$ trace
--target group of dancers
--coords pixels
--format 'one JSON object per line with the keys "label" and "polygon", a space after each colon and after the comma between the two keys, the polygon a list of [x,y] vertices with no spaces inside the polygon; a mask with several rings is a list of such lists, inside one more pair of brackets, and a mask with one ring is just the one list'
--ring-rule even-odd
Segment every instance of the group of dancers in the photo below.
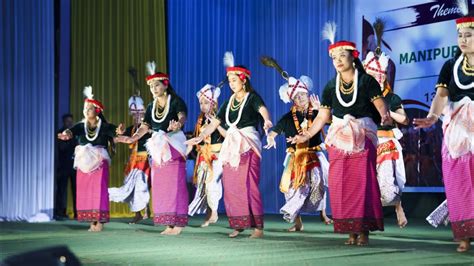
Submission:
{"label": "group of dancers", "polygon": [[[91,222],[89,231],[101,231],[105,223],[109,221],[109,200],[129,203],[131,210],[137,213],[135,221],[142,219],[140,211],[147,208],[151,189],[154,224],[166,226],[163,235],[178,235],[188,223],[188,215],[207,213],[202,228],[218,221],[217,208],[222,195],[231,231],[228,237],[235,238],[245,229],[254,228],[250,238],[263,238],[264,220],[262,202],[259,186],[262,150],[276,147],[275,137],[284,133],[287,147],[279,190],[285,195],[286,202],[280,211],[286,221],[292,223],[289,232],[304,230],[301,214],[321,211],[322,220],[328,224],[333,224],[335,232],[350,235],[345,244],[362,246],[369,244],[369,231],[384,230],[382,206],[395,206],[399,227],[406,227],[407,221],[401,203],[401,194],[406,180],[400,140],[402,136],[396,125],[409,123],[399,96],[393,93],[387,80],[388,57],[381,50],[380,42],[382,32],[378,32],[379,46],[375,52],[370,52],[362,63],[355,43],[348,41],[335,41],[336,24],[326,23],[322,35],[331,42],[328,51],[337,74],[324,88],[321,101],[312,94],[313,82],[308,76],[292,77],[274,62],[267,63],[278,69],[285,81],[278,91],[283,103],[292,103],[291,109],[273,125],[269,111],[264,102],[252,85],[250,70],[241,65],[235,65],[233,54],[226,51],[224,58],[228,84],[233,94],[219,106],[218,100],[223,82],[217,86],[206,85],[196,93],[200,106],[200,112],[192,138],[187,139],[182,129],[187,117],[187,106],[173,88],[167,74],[155,71],[155,63],[147,63],[148,75],[146,80],[154,99],[146,108],[140,97],[134,95],[129,102],[130,111],[134,118],[134,125],[126,129],[107,122],[103,115],[104,106],[93,97],[91,87],[85,88],[84,119],[58,136],[62,141],[76,137],[80,145],[76,148],[74,165],[77,170],[77,212],[79,221]],[[415,119],[413,123],[418,128],[431,127],[444,113],[443,172],[450,219],[455,240],[460,241],[457,251],[466,252],[474,235],[474,52],[474,15],[467,14],[456,21],[459,50],[456,56],[446,62],[440,73],[436,96],[426,118]],[[125,186],[119,188],[108,188],[110,159],[107,148],[111,141],[129,144],[132,152],[126,170]],[[193,180],[197,190],[194,198],[189,205],[186,181],[186,158],[193,148],[197,151]],[[332,220],[324,212],[328,189]],[[265,132],[267,145],[262,146],[260,128]],[[329,124],[328,132],[324,135],[323,128]]]}

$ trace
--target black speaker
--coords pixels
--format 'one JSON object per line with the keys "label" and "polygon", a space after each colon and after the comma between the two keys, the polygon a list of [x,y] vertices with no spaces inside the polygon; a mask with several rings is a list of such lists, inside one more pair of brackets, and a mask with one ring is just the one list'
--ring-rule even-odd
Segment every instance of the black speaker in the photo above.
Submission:
{"label": "black speaker", "polygon": [[3,266],[26,266],[30,265],[53,266],[61,266],[65,265],[70,266],[76,266],[81,264],[78,258],[65,246],[55,246],[51,247],[27,252],[11,256],[5,259],[1,264]]}

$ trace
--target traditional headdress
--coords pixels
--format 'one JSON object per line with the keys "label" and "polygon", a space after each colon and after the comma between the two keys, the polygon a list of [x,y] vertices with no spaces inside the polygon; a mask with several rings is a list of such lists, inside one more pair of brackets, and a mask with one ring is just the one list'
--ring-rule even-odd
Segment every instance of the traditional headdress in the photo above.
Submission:
{"label": "traditional headdress", "polygon": [[[353,57],[358,59],[359,53],[357,50],[355,43],[347,41],[343,41],[335,42],[335,37],[337,25],[333,22],[327,22],[324,26],[322,32],[323,39],[329,40],[331,44],[329,47],[329,55],[332,55],[333,52],[342,49],[351,51]],[[336,77],[336,82],[335,86],[336,92],[336,96],[340,104],[346,108],[354,105],[357,99],[358,89],[358,71],[356,67],[354,77],[353,86],[355,89],[353,93],[352,98],[349,102],[345,102],[341,95],[340,87],[341,79],[339,71]]]}
{"label": "traditional headdress", "polygon": [[290,103],[298,92],[303,92],[307,93],[311,91],[313,86],[313,83],[310,77],[302,75],[299,79],[297,79],[293,77],[289,77],[287,82],[281,86],[280,87],[279,92],[280,98],[283,102],[288,103]]}
{"label": "traditional headdress", "polygon": [[359,54],[359,52],[356,47],[356,44],[352,42],[343,40],[341,41],[335,42],[335,37],[337,25],[333,21],[325,23],[325,24],[322,31],[322,35],[323,39],[325,39],[329,40],[331,44],[329,45],[328,50],[330,56],[334,51],[341,49],[347,50],[351,51],[354,58],[358,58]]}
{"label": "traditional headdress", "polygon": [[241,80],[243,80],[246,78],[250,79],[251,73],[249,70],[243,67],[235,67],[234,58],[233,53],[229,51],[227,53],[226,51],[223,60],[224,65],[226,68],[227,76],[230,74],[234,74],[238,75]]}
{"label": "traditional headdress", "polygon": [[143,99],[141,98],[139,94],[138,94],[130,97],[128,101],[129,110],[130,114],[134,114],[143,113],[145,112],[145,108]]}
{"label": "traditional headdress", "polygon": [[212,85],[208,84],[207,84],[199,90],[196,94],[197,98],[204,97],[214,104],[217,103],[217,100],[220,95],[221,91],[219,87],[216,87]]}
{"label": "traditional headdress", "polygon": [[92,88],[91,86],[88,86],[84,87],[83,93],[85,97],[84,103],[91,103],[93,104],[95,108],[95,112],[98,114],[102,112],[104,109],[104,108],[103,104],[99,101],[94,99],[94,95],[92,93]]}
{"label": "traditional headdress", "polygon": [[153,61],[151,62],[147,62],[146,64],[147,70],[149,74],[146,78],[146,81],[148,85],[151,85],[151,82],[155,80],[157,80],[161,81],[166,85],[170,84],[169,83],[169,78],[167,74],[161,73],[156,73],[155,71],[156,67],[156,63]]}
{"label": "traditional headdress", "polygon": [[377,47],[374,54],[371,50],[367,55],[363,64],[364,68],[367,73],[375,78],[380,85],[382,91],[385,89],[384,82],[388,76],[386,71],[389,63],[389,57],[382,52],[381,47],[382,37],[384,30],[385,26],[385,22],[377,17],[373,25],[375,33],[377,40]]}
{"label": "traditional headdress", "polygon": [[458,30],[461,28],[474,27],[474,18],[473,16],[469,16],[469,11],[468,2],[465,0],[458,0],[457,3],[457,5],[463,15],[463,17],[456,20],[456,26]]}

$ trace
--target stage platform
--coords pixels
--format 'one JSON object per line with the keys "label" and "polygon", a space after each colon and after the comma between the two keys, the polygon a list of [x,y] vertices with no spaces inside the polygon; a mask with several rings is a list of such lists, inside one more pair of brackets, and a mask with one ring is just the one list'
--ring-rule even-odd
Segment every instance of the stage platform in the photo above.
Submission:
{"label": "stage platform", "polygon": [[320,222],[318,217],[304,217],[305,231],[296,233],[284,232],[289,225],[276,215],[265,215],[265,237],[261,239],[249,239],[250,231],[245,231],[237,239],[230,239],[226,236],[230,231],[226,217],[221,215],[218,223],[207,228],[199,228],[200,223],[204,220],[202,216],[191,218],[189,226],[178,236],[163,236],[159,234],[163,227],[154,227],[150,219],[134,226],[126,223],[131,219],[113,219],[101,233],[87,232],[88,225],[71,220],[37,224],[0,222],[0,259],[22,252],[55,245],[67,245],[84,265],[263,265],[399,265],[474,265],[474,250],[462,255],[455,252],[457,244],[453,242],[450,227],[433,228],[422,220],[410,220],[407,228],[399,229],[394,219],[386,219],[385,232],[371,233],[370,246],[366,247],[347,246],[343,244],[347,236],[332,233],[333,228]]}

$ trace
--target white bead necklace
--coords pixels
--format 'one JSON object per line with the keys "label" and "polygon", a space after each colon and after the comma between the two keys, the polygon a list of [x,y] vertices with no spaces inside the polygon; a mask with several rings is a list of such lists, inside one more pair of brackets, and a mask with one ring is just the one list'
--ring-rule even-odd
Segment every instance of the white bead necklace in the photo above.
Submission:
{"label": "white bead necklace", "polygon": [[357,100],[358,84],[358,71],[359,70],[355,69],[354,78],[354,89],[353,96],[351,101],[347,103],[342,99],[340,89],[341,84],[340,83],[340,73],[337,74],[336,81],[336,95],[338,100],[341,105],[345,107],[349,107],[353,105],[356,101]]}

